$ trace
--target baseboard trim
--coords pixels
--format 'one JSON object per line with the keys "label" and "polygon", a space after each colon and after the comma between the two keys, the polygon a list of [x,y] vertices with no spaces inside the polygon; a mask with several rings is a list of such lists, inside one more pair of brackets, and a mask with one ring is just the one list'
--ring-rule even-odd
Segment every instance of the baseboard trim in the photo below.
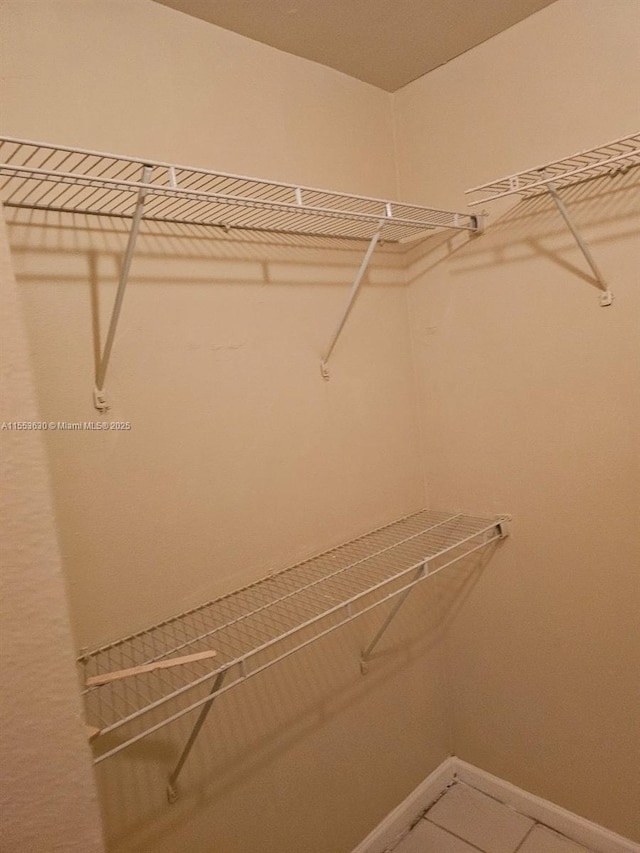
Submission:
{"label": "baseboard trim", "polygon": [[540,823],[565,835],[597,853],[640,853],[640,845],[586,819],[455,757],[451,756],[444,761],[398,806],[390,812],[372,832],[354,849],[352,853],[385,853],[405,834],[424,811],[430,807],[448,785],[457,780],[465,783],[509,805]]}
{"label": "baseboard trim", "polygon": [[454,781],[456,760],[454,757],[448,757],[421,783],[415,788],[403,802],[390,812],[372,832],[354,849],[352,853],[383,853],[398,841],[409,829],[425,810],[429,808],[447,786]]}

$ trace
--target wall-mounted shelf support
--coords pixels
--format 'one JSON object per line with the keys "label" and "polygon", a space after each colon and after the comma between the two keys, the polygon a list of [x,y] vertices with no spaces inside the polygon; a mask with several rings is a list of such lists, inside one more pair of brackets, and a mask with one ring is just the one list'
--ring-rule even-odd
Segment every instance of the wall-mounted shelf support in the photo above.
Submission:
{"label": "wall-mounted shelf support", "polygon": [[329,380],[330,376],[328,368],[328,362],[348,317],[354,302],[357,296],[363,279],[370,262],[372,255],[381,236],[384,223],[382,221],[371,239],[368,247],[357,274],[352,285],[345,307],[337,325],[326,353],[321,362],[321,375],[325,380]]}
{"label": "wall-mounted shelf support", "polygon": [[473,205],[513,195],[518,195],[527,198],[545,191],[550,194],[590,267],[601,291],[600,306],[612,305],[613,296],[588,247],[579,232],[564,202],[558,192],[559,188],[604,175],[613,176],[640,164],[640,134],[636,133],[613,141],[599,147],[579,152],[571,156],[488,183],[469,189],[467,193],[483,192],[484,196],[469,204]]}
{"label": "wall-mounted shelf support", "polygon": [[564,219],[574,238],[590,267],[603,293],[600,297],[600,304],[602,307],[611,306],[613,299],[613,295],[606,284],[602,275],[596,264],[588,247],[582,238],[565,204],[559,195],[553,183],[549,183],[547,187],[560,213]]}
{"label": "wall-mounted shelf support", "polygon": [[[402,606],[410,594],[418,583],[431,575],[437,573],[452,563],[448,562],[432,570],[429,560],[418,566],[414,576],[407,585],[404,590],[398,597],[376,634],[361,654],[360,661],[360,667],[362,674],[367,674],[373,651]],[[511,519],[510,515],[500,515],[496,521],[495,527],[485,532],[486,544],[490,541],[506,538],[509,534],[508,524]]]}
{"label": "wall-mounted shelf support", "polygon": [[417,570],[410,584],[404,592],[399,596],[377,632],[369,644],[363,651],[360,658],[360,668],[363,675],[368,672],[368,663],[376,646],[380,640],[417,583],[429,574],[429,564],[425,561]]}
{"label": "wall-mounted shelf support", "polygon": [[170,804],[175,803],[178,798],[177,781],[183,766],[195,742],[217,696],[219,692],[227,673],[227,670],[221,670],[217,675],[210,692],[210,698],[202,706],[186,744],[176,765],[169,777],[167,787],[167,797]]}
{"label": "wall-mounted shelf support", "polygon": [[145,198],[148,191],[146,185],[151,178],[152,166],[144,165],[142,171],[141,181],[142,185],[138,192],[126,249],[120,272],[119,281],[105,343],[96,374],[96,383],[94,391],[94,405],[99,411],[104,412],[109,408],[103,390],[112,349],[126,289],[138,235],[143,215]]}

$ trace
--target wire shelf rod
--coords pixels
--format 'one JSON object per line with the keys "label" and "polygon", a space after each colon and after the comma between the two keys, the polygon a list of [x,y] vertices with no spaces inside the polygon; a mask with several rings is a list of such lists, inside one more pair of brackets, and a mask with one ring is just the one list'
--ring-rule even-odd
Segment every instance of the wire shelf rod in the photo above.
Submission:
{"label": "wire shelf rod", "polygon": [[[66,152],[71,155],[79,155],[93,157],[100,161],[122,162],[140,166],[148,165],[157,170],[161,170],[168,175],[171,169],[175,173],[191,173],[219,180],[225,179],[242,182],[249,186],[258,186],[280,190],[287,189],[293,192],[293,198],[299,193],[303,198],[306,193],[323,195],[338,199],[372,203],[384,206],[391,203],[386,200],[375,197],[353,195],[338,191],[327,191],[302,185],[238,175],[201,168],[188,167],[161,161],[143,159],[94,151],[66,146],[8,137],[0,137],[0,144],[16,145],[16,155],[20,149],[29,148],[54,152]],[[437,208],[422,208],[417,205],[409,205],[398,203],[407,208],[412,207],[417,210],[427,211],[436,214],[440,213],[454,216],[456,212]]]}
{"label": "wire shelf rod", "polygon": [[[0,164],[0,173],[29,180],[38,178],[61,184],[89,187],[93,186],[106,187],[126,193],[135,193],[143,189],[157,196],[186,198],[193,200],[214,201],[229,205],[276,211],[287,211],[303,216],[335,218],[341,220],[355,220],[376,223],[386,215],[387,203],[380,200],[369,199],[381,205],[380,212],[355,211],[345,208],[301,205],[264,198],[223,193],[210,190],[201,191],[176,187],[169,185],[118,178],[108,175],[79,174],[22,165]],[[440,225],[444,227],[465,230],[475,230],[475,218],[471,215],[414,206],[402,205],[407,209],[433,216],[435,221],[431,223],[428,218],[418,219],[407,216],[394,216],[386,217],[393,223],[423,230]],[[330,193],[337,198],[350,198],[343,193]],[[11,205],[11,200],[6,200],[6,204]],[[268,223],[262,227],[268,229]],[[98,208],[95,213],[101,212]]]}
{"label": "wire shelf rod", "polygon": [[[393,575],[362,591],[348,599],[293,627],[287,631],[255,648],[251,649],[232,661],[221,665],[195,681],[178,689],[169,695],[125,718],[104,729],[103,734],[112,731],[129,722],[156,707],[207,681],[222,669],[241,664],[245,665],[249,659],[265,651],[277,643],[287,639],[296,633],[310,627],[319,621],[329,617],[335,613],[358,602],[364,597],[381,589],[385,586],[404,577],[407,573],[417,569],[424,559],[419,563],[415,563],[397,572]],[[497,527],[497,522],[494,521],[481,530],[477,531],[452,545],[448,548],[440,551],[437,556],[443,556],[448,552],[480,536]],[[499,538],[500,534],[490,540],[482,542],[475,548],[453,558],[453,562],[457,561],[478,548],[482,547],[495,538]],[[429,577],[435,574],[441,567],[430,572]],[[357,615],[367,611],[362,609]],[[397,589],[390,596],[397,594]],[[371,606],[377,605],[384,599]],[[214,635],[214,630],[209,636]],[[99,688],[104,689],[105,685]]]}
{"label": "wire shelf rod", "polygon": [[[211,637],[215,633],[225,630],[240,620],[249,618],[280,602],[284,602],[292,596],[306,589],[310,589],[339,574],[359,566],[366,561],[390,551],[415,539],[419,536],[427,534],[434,535],[437,528],[463,516],[455,514],[447,518],[381,549],[358,559],[302,586],[297,588],[294,592],[282,595],[211,630],[194,638],[191,643]],[[116,642],[97,649],[83,657],[91,657],[144,635],[176,620],[180,620],[185,616],[214,604],[224,602],[226,597],[188,611],[149,629],[142,631]],[[243,589],[239,590],[236,595],[259,586],[263,587],[279,577],[297,568],[295,566],[273,575],[265,578]],[[145,664],[154,662],[184,649],[189,643],[184,643],[173,647],[162,655],[141,661]],[[324,556],[348,547],[350,543],[346,543],[316,558],[311,558],[314,562]],[[354,539],[354,544],[360,541]]]}
{"label": "wire shelf rod", "polygon": [[329,559],[335,554],[368,542],[373,542],[383,536],[392,536],[394,529],[420,523],[420,517],[426,514],[440,519],[427,528],[422,527],[420,533],[430,530],[436,523],[440,524],[450,520],[461,518],[460,514],[453,514],[426,510],[421,510],[389,524],[384,525],[368,533],[349,541],[340,544],[322,553],[303,562],[286,568],[274,574],[266,576],[217,599],[213,599],[170,618],[165,619],[153,626],[141,630],[81,654],[78,660],[84,662],[131,642],[157,629],[176,621],[182,621],[185,617],[200,613],[229,597],[235,597],[264,584],[271,579],[309,563],[317,563],[322,560]]}
{"label": "wire shelf rod", "polygon": [[[273,659],[248,672],[244,672],[239,678],[224,685],[216,695],[218,696],[250,677],[256,675],[339,628],[356,618],[363,615],[384,603],[405,592],[424,580],[433,577],[449,566],[502,538],[501,532],[496,534],[470,549],[464,554],[451,560],[438,568],[413,580],[408,584],[390,593],[383,598],[359,610],[357,614],[348,614],[345,618],[323,630]],[[113,748],[94,759],[94,763],[99,763],[200,707],[211,699],[211,694],[200,699]],[[130,721],[132,717],[127,720],[101,730],[101,735],[115,730],[120,725]],[[163,703],[163,699],[144,709],[143,713]],[[334,610],[348,609],[349,602],[345,602]],[[219,672],[214,672],[202,679],[199,683],[216,676]],[[235,661],[224,669],[227,671],[240,662]],[[407,571],[416,570],[418,566],[412,566]]]}
{"label": "wire shelf rod", "polygon": [[549,183],[562,181],[557,186],[564,186],[601,174],[610,174],[613,167],[620,165],[640,165],[640,134],[631,134],[596,148],[583,151],[569,157],[558,160],[517,173],[512,174],[498,180],[479,185],[466,191],[467,194],[489,190],[490,194],[469,203],[475,205],[510,195],[527,193],[537,190],[544,190]]}

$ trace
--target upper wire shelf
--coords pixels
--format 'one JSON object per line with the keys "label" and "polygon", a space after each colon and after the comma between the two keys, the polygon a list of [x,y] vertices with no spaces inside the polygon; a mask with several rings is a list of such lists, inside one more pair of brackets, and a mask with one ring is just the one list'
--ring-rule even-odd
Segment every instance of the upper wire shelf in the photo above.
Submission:
{"label": "upper wire shelf", "polygon": [[147,191],[142,219],[153,222],[168,222],[313,235],[369,239],[380,230],[381,240],[396,242],[421,237],[433,229],[448,228],[478,231],[478,217],[468,214],[217,172],[209,170],[0,136],[0,190],[5,205],[13,207],[133,218],[139,191]]}
{"label": "upper wire shelf", "polygon": [[481,192],[486,193],[480,198],[469,203],[475,205],[516,194],[527,197],[549,189],[549,187],[558,188],[603,175],[611,175],[640,164],[640,132],[617,139],[602,146],[577,153],[569,157],[529,169],[467,190],[467,194]]}
{"label": "upper wire shelf", "polygon": [[[395,598],[396,607],[361,658],[364,663],[400,604],[416,584],[507,535],[505,523],[509,517],[486,518],[428,510],[423,510],[236,591],[140,632],[82,655],[79,659],[83,682],[94,682],[84,690],[86,715],[97,749],[97,764],[186,714],[209,705],[215,697],[370,610]],[[137,673],[96,686],[97,675],[141,668]],[[177,666],[149,671],[152,663],[172,659],[197,658]],[[205,652],[216,652],[216,657],[205,657]]]}

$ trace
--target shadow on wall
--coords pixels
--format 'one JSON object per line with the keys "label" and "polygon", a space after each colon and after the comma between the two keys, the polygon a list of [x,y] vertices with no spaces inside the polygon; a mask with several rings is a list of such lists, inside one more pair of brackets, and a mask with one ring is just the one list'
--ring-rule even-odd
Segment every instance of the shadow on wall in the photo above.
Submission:
{"label": "shadow on wall", "polygon": [[[250,284],[257,282],[264,285],[345,284],[344,274],[360,263],[368,244],[366,240],[291,234],[281,234],[235,229],[228,232],[220,227],[177,223],[143,222],[135,251],[131,284],[155,283]],[[90,254],[107,256],[109,265],[100,271],[111,273],[104,280],[116,280],[130,227],[130,219],[117,217],[5,208],[13,254],[56,254],[62,257],[72,255],[82,259]],[[403,267],[403,251],[399,244],[380,244],[370,281],[371,285],[390,283],[382,270]],[[160,260],[169,264],[173,261],[207,261],[209,265],[201,267],[193,275],[171,276],[172,267],[164,267],[164,275],[145,275],[145,262]],[[87,283],[86,266],[62,267],[58,276],[61,280]],[[40,276],[35,269],[33,279],[54,282],[56,278]]]}
{"label": "shadow on wall", "polygon": [[[119,853],[149,853],[179,848],[163,846],[167,832],[172,832],[173,844],[195,853],[218,849],[236,853],[249,849],[268,852],[287,849],[283,836],[304,837],[305,829],[295,830],[295,824],[319,821],[319,833],[323,822],[344,812],[344,793],[367,785],[367,761],[384,762],[389,778],[395,775],[394,763],[401,759],[404,740],[414,725],[421,728],[429,718],[430,695],[422,671],[441,667],[436,653],[444,630],[480,578],[496,545],[457,563],[412,591],[373,658],[367,676],[360,674],[359,655],[382,622],[388,609],[386,604],[297,653],[217,699],[181,774],[178,802],[170,806],[166,799],[166,781],[191,731],[195,715],[189,715],[97,767],[110,849]],[[244,826],[227,825],[226,803],[238,793],[247,800]],[[190,824],[204,820],[212,827],[206,842],[199,841]],[[262,839],[258,846],[251,846],[251,834]],[[359,721],[355,731],[349,720],[355,717]],[[308,759],[301,763],[300,752]]]}
{"label": "shadow on wall", "polygon": [[[185,224],[144,222],[138,239],[123,308],[123,317],[116,335],[116,349],[127,319],[128,301],[145,287],[166,288],[174,295],[176,287],[184,290],[183,314],[192,309],[193,288],[251,290],[247,297],[250,320],[267,298],[273,300],[276,293],[289,300],[319,289],[339,289],[338,303],[340,309],[364,254],[368,241],[304,235],[273,234]],[[80,285],[88,291],[90,315],[86,326],[81,327],[77,316],[68,319],[75,326],[73,338],[81,337],[88,349],[89,340],[84,330],[89,331],[94,375],[97,372],[127,242],[130,220],[112,217],[7,208],[7,219],[17,279],[24,290],[42,295],[42,287]],[[364,280],[365,289],[396,288],[404,285],[404,254],[398,245],[380,246]],[[295,318],[302,335],[317,350],[318,358],[325,351],[339,314],[329,314],[323,331],[318,327],[317,306],[310,306],[308,317],[299,309]],[[209,350],[222,352],[248,346],[247,338],[229,340],[212,325]],[[160,314],[165,291],[153,295]],[[185,332],[184,323],[176,316],[176,335]],[[55,376],[48,376],[44,388],[55,385]],[[188,329],[183,342],[187,350],[191,347]],[[284,305],[282,310],[286,322],[291,313]],[[136,331],[146,333],[138,320]],[[297,326],[289,326],[294,340]],[[75,314],[85,310],[83,301]],[[150,327],[155,317],[149,315]]]}
{"label": "shadow on wall", "polygon": [[[96,646],[183,610],[423,506],[422,487],[416,465],[403,260],[393,247],[382,247],[368,271],[367,279],[332,359],[332,382],[321,379],[320,364],[365,251],[362,241],[226,232],[198,226],[153,225],[140,235],[105,385],[110,419],[133,424],[127,434],[47,433],[55,500],[78,646]],[[12,248],[29,336],[40,411],[43,421],[81,422],[99,418],[92,404],[96,359],[109,321],[128,224],[109,217],[10,211]],[[113,582],[114,572],[129,588]]]}

